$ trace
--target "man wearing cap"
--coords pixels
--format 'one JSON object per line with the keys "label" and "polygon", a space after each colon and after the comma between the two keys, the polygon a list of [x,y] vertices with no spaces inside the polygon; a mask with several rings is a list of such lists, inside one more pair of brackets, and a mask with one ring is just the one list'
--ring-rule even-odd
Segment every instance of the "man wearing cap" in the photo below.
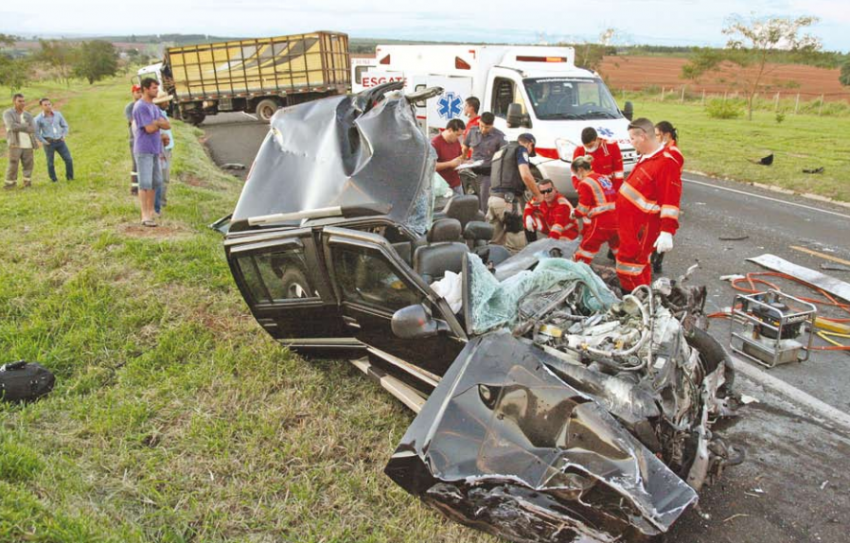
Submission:
{"label": "man wearing cap", "polygon": [[133,85],[130,90],[134,99],[125,106],[124,113],[128,123],[130,152],[132,161],[131,180],[131,188],[130,193],[134,196],[138,194],[137,166],[135,160],[135,156],[133,152],[134,143],[133,114],[133,109],[135,104],[142,96],[142,90],[140,85]]}
{"label": "man wearing cap", "polygon": [[[162,208],[167,205],[167,192],[170,175],[172,153],[174,146],[173,131],[169,128],[160,130],[163,149],[160,159],[162,174],[162,182],[155,193],[154,211],[158,216],[161,212]],[[164,117],[168,119],[167,109],[173,97],[164,91],[160,90],[157,96],[153,101],[160,109]]]}
{"label": "man wearing cap", "polygon": [[[582,130],[581,137],[583,145],[576,148],[573,155],[573,160],[579,157],[588,155],[593,157],[592,163],[593,171],[608,178],[613,182],[615,191],[620,189],[624,179],[624,169],[622,153],[617,143],[612,140],[606,140],[599,137],[597,131],[592,127],[587,127]],[[571,180],[577,192],[581,179],[573,175]]]}
{"label": "man wearing cap", "polygon": [[653,124],[649,119],[639,118],[629,124],[630,141],[640,156],[639,160],[619,191],[616,206],[618,217],[619,252],[616,257],[616,269],[622,288],[628,292],[641,285],[649,285],[651,280],[650,256],[655,249],[661,254],[673,248],[673,237],[679,226],[680,201],[682,188],[678,162],[656,139]]}
{"label": "man wearing cap", "polygon": [[526,246],[522,216],[525,204],[525,190],[531,191],[536,202],[542,202],[543,198],[530,169],[529,157],[535,156],[535,137],[529,133],[522,133],[516,142],[512,142],[495,153],[492,160],[491,171],[491,194],[488,200],[487,219],[494,227],[493,243],[504,245],[510,252],[515,252]]}
{"label": "man wearing cap", "polygon": [[162,181],[162,174],[160,158],[162,151],[162,141],[160,129],[171,129],[170,123],[163,115],[159,107],[152,102],[158,96],[159,84],[155,79],[145,79],[142,84],[143,97],[134,105],[133,112],[134,144],[134,152],[138,170],[139,196],[143,226],[157,227],[154,215],[155,191]]}
{"label": "man wearing cap", "polygon": [[52,182],[57,182],[57,178],[54,161],[55,153],[59,154],[65,164],[65,176],[67,181],[72,181],[74,177],[73,160],[65,140],[69,130],[68,123],[60,112],[54,111],[50,99],[44,98],[38,101],[43,111],[35,117],[36,130],[36,136],[43,145],[46,157],[48,174]]}

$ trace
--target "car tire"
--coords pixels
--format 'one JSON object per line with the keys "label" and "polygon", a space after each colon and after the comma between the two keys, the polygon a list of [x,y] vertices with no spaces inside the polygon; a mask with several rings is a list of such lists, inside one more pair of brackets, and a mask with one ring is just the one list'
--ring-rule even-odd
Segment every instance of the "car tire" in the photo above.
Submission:
{"label": "car tire", "polygon": [[206,115],[203,111],[194,111],[196,112],[191,112],[186,115],[186,120],[194,126],[200,126],[205,119]]}
{"label": "car tire", "polygon": [[276,100],[269,98],[267,98],[260,101],[255,108],[255,114],[259,120],[265,123],[270,123],[271,119],[280,106]]}
{"label": "car tire", "polygon": [[286,295],[286,299],[302,299],[311,297],[309,287],[309,283],[303,272],[295,268],[290,268],[285,271],[281,278],[281,282]]}

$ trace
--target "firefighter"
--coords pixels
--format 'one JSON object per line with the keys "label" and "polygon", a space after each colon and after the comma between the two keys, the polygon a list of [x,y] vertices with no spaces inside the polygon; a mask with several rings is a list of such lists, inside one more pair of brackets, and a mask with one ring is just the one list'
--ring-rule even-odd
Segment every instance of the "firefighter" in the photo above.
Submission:
{"label": "firefighter", "polygon": [[553,239],[565,238],[571,240],[578,236],[578,231],[574,222],[571,218],[573,212],[573,208],[569,201],[555,189],[551,180],[545,178],[537,185],[543,197],[542,201],[532,200],[526,204],[523,216],[527,241],[534,242],[540,234]]}
{"label": "firefighter", "polygon": [[616,206],[618,222],[619,250],[616,257],[618,277],[624,290],[628,292],[641,285],[648,285],[651,281],[651,269],[649,261],[653,248],[661,254],[673,248],[673,237],[679,225],[680,201],[682,188],[678,162],[656,139],[652,122],[645,118],[640,118],[629,124],[629,135],[631,143],[641,157],[619,191]]}
{"label": "firefighter", "polygon": [[[668,121],[661,121],[655,125],[655,135],[658,140],[673,157],[677,162],[679,166],[679,174],[681,178],[684,162],[684,157],[677,145],[678,135],[676,128]],[[660,274],[663,268],[664,253],[653,252],[651,259],[653,273]]]}
{"label": "firefighter", "polygon": [[575,213],[576,220],[582,223],[582,237],[579,247],[574,256],[574,260],[590,264],[600,249],[603,243],[607,243],[612,252],[616,256],[619,243],[617,224],[616,202],[617,194],[613,183],[608,177],[592,171],[593,156],[584,156],[574,159],[571,168],[575,176],[581,179],[578,189],[579,198]]}
{"label": "firefighter", "polygon": [[522,133],[515,142],[511,142],[493,155],[491,166],[491,194],[488,200],[487,220],[494,226],[493,243],[504,245],[512,254],[526,245],[526,239],[523,233],[522,210],[524,209],[525,189],[529,190],[537,202],[544,200],[530,171],[529,157],[535,156],[535,137],[529,133]]}
{"label": "firefighter", "polygon": [[[622,154],[618,144],[614,141],[605,140],[599,137],[597,131],[591,127],[587,127],[582,130],[581,137],[583,145],[576,148],[573,155],[573,160],[581,156],[589,155],[593,157],[593,171],[605,176],[613,182],[615,190],[619,190],[623,182],[624,176],[624,170]],[[581,180],[573,174],[572,181],[577,192]]]}

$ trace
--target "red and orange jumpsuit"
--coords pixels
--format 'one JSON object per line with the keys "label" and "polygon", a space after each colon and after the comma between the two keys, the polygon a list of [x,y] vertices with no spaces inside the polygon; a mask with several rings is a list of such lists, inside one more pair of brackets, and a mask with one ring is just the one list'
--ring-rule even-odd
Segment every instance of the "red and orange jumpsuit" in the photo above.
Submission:
{"label": "red and orange jumpsuit", "polygon": [[[579,146],[574,150],[573,160],[581,156],[588,155],[593,157],[592,165],[592,170],[607,177],[613,182],[615,190],[619,190],[623,182],[624,176],[624,168],[621,150],[616,142],[604,140],[600,138],[600,142],[596,150],[592,153],[587,153],[584,146]],[[574,175],[572,177],[573,185],[577,191],[581,180]]]}
{"label": "red and orange jumpsuit", "polygon": [[679,226],[680,203],[682,188],[679,162],[673,154],[663,147],[651,154],[642,156],[620,189],[616,203],[616,211],[618,218],[619,250],[617,256],[617,273],[624,290],[628,292],[641,285],[649,285],[651,281],[651,268],[648,261],[653,251],[653,246],[661,231],[674,235]]}
{"label": "red and orange jumpsuit", "polygon": [[570,218],[573,208],[567,198],[555,192],[555,198],[552,204],[548,204],[544,201],[539,203],[532,200],[526,204],[523,215],[523,220],[526,230],[540,232],[553,239],[565,238],[571,240],[578,236],[578,231],[575,224]]}
{"label": "red and orange jumpsuit", "polygon": [[615,256],[618,252],[618,237],[616,205],[617,193],[611,180],[603,175],[593,172],[588,177],[582,180],[578,187],[579,200],[575,212],[576,221],[583,221],[582,240],[574,256],[574,260],[590,264],[602,245],[607,242]]}

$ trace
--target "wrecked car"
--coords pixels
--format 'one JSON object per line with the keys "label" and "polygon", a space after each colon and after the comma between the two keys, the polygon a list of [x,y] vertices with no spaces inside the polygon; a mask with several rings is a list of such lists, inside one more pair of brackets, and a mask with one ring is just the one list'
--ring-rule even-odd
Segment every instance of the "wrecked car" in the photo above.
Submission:
{"label": "wrecked car", "polygon": [[228,226],[225,248],[234,279],[258,323],[280,343],[305,356],[346,358],[418,414],[384,470],[394,482],[453,520],[513,541],[639,541],[664,533],[697,498],[697,491],[735,460],[735,454],[711,428],[716,419],[727,414],[731,375],[723,348],[704,330],[705,290],[665,279],[622,296],[587,265],[570,260],[577,243],[541,239],[514,256],[488,242],[493,231],[479,213],[476,197],[459,196],[438,207],[434,181],[436,156],[417,124],[410,104],[437,94],[436,89],[405,97],[399,84],[387,84],[353,96],[335,97],[282,110],[276,114]]}

